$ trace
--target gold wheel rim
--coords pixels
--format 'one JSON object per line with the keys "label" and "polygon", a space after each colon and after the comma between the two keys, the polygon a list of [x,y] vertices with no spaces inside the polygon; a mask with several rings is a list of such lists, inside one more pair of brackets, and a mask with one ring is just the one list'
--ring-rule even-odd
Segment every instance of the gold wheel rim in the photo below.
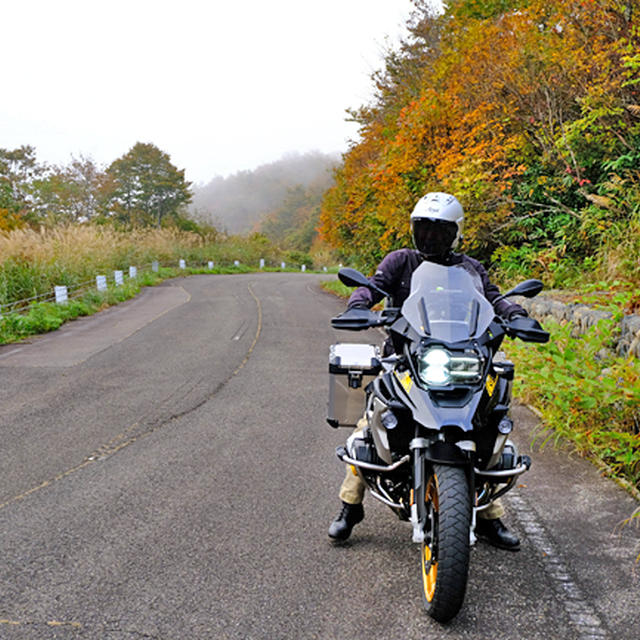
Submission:
{"label": "gold wheel rim", "polygon": [[[433,560],[431,547],[423,541],[422,566],[423,587],[426,600],[430,602],[434,599],[437,579],[438,566],[438,562]],[[431,504],[433,511],[437,514],[439,505],[438,502],[437,477],[433,474],[429,480],[425,494],[425,501]]]}
{"label": "gold wheel rim", "polygon": [[[435,592],[437,577],[437,571],[438,567],[437,562],[433,563],[431,561],[431,550],[428,545],[424,544],[423,549],[422,569],[423,581],[423,585],[425,596],[428,602],[432,602]],[[427,572],[427,567],[429,568]]]}

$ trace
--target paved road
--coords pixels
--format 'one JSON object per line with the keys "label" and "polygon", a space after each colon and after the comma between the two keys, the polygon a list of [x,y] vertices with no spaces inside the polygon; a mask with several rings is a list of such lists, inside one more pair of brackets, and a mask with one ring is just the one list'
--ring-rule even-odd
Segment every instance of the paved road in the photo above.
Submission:
{"label": "paved road", "polygon": [[[506,499],[510,523],[523,539],[520,553],[502,552],[482,544],[475,546],[464,611],[446,628],[427,618],[421,610],[417,547],[410,542],[410,530],[380,504],[366,501],[367,516],[346,547],[332,547],[325,532],[338,507],[336,492],[344,470],[332,453],[348,434],[325,425],[328,344],[354,338],[331,330],[327,322],[343,305],[317,288],[318,275],[256,274],[238,276],[199,276],[167,282],[118,307],[74,323],[29,344],[0,347],[0,481],[0,638],[175,639],[417,639],[430,638],[545,639],[640,638],[640,565],[635,564],[638,529],[617,526],[637,504],[589,464],[550,449],[534,453],[534,466],[519,491]],[[525,408],[515,409],[521,444],[526,448],[534,421]]]}

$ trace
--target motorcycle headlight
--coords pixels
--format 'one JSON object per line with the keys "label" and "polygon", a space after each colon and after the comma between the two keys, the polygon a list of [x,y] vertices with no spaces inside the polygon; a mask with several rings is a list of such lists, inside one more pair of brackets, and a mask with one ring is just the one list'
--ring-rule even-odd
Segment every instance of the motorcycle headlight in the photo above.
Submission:
{"label": "motorcycle headlight", "polygon": [[419,364],[419,375],[422,381],[429,385],[439,386],[446,385],[450,382],[451,377],[449,372],[450,356],[446,350],[439,348],[434,348],[429,350],[420,357]]}
{"label": "motorcycle headlight", "polygon": [[418,366],[418,373],[422,381],[428,386],[446,386],[453,383],[472,383],[480,380],[482,371],[482,363],[480,357],[473,352],[457,353],[452,353],[441,347],[432,347],[419,357]]}

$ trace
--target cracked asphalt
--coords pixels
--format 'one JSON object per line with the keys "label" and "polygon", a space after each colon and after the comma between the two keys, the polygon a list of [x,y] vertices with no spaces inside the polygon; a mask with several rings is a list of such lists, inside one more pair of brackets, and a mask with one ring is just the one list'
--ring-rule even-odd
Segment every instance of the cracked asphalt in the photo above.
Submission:
{"label": "cracked asphalt", "polygon": [[326,426],[328,345],[340,341],[380,341],[379,333],[353,334],[331,330],[328,319],[345,305],[317,288],[322,275],[274,274],[184,277],[144,291],[138,298],[25,344],[0,346],[0,639],[88,638],[101,640],[172,639],[416,639],[420,638],[545,639],[640,638],[639,528],[620,524],[638,504],[588,463],[547,446],[542,452],[530,446],[536,419],[524,406],[513,409],[519,446],[531,454],[535,463],[517,490],[505,498],[508,524],[522,537],[522,551],[510,554],[479,543],[473,550],[465,607],[450,625],[442,626],[425,617],[420,600],[419,553],[407,524],[398,521],[385,506],[365,500],[366,519],[356,527],[349,543],[340,547],[330,545],[325,530],[338,509],[337,490],[344,471],[333,452],[349,433]]}

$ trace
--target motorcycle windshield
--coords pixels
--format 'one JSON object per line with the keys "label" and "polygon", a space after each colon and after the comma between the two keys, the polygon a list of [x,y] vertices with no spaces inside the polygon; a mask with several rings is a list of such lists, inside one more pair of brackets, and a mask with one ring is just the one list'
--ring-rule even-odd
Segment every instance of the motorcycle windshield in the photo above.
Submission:
{"label": "motorcycle windshield", "polygon": [[420,335],[451,343],[473,339],[483,334],[495,316],[493,306],[484,296],[482,282],[478,274],[462,265],[444,266],[429,262],[423,262],[412,274],[410,294],[403,304],[401,312],[405,318]]}

